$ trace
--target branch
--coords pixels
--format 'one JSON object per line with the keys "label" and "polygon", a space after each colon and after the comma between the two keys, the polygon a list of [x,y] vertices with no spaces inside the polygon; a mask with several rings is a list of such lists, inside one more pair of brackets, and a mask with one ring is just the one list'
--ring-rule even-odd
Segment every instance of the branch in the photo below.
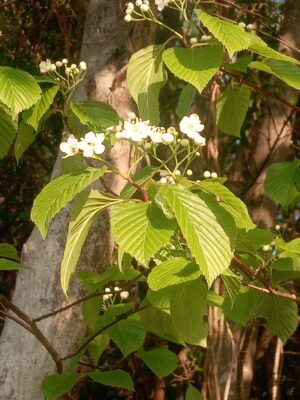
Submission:
{"label": "branch", "polygon": [[30,327],[21,320],[9,314],[4,311],[0,310],[0,315],[3,319],[4,321],[7,318],[12,320],[29,332],[33,334],[33,332]]}
{"label": "branch", "polygon": [[259,273],[258,273],[241,262],[238,258],[234,256],[232,259],[232,263],[236,265],[249,279],[253,281],[253,280],[257,279],[265,286],[264,288],[256,286],[252,284],[244,283],[241,284],[245,286],[246,286],[253,290],[269,295],[275,295],[275,296],[291,300],[296,302],[300,304],[300,297],[299,297],[292,293],[288,293],[276,290],[262,278]]}
{"label": "branch", "polygon": [[87,346],[98,336],[109,328],[113,326],[122,320],[143,310],[149,307],[149,305],[147,305],[130,312],[124,313],[124,314],[119,317],[121,318],[119,318],[107,325],[101,328],[86,340],[86,342],[81,345],[76,351],[60,359],[61,362],[71,358],[77,355]]}

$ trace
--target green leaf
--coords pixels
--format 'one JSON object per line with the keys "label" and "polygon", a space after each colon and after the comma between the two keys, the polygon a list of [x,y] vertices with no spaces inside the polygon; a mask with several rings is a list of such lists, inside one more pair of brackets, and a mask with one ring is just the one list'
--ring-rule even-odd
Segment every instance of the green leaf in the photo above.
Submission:
{"label": "green leaf", "polygon": [[236,298],[233,304],[230,297],[226,295],[223,305],[223,310],[225,315],[227,319],[234,321],[243,326],[244,326],[253,318],[254,318],[258,300],[258,293],[247,288],[241,286],[239,295]]}
{"label": "green leaf", "polygon": [[[133,176],[132,175],[132,180],[139,185],[142,186],[157,172],[158,168],[152,166],[148,166],[143,168],[139,171]],[[126,184],[122,191],[120,195],[123,199],[129,199],[134,195],[137,190],[137,188],[132,185],[128,183],[129,184]]]}
{"label": "green leaf", "polygon": [[172,321],[170,315],[152,306],[151,306],[146,309],[140,312],[139,314],[141,317],[141,321],[148,332],[154,333],[157,336],[176,343],[185,344],[178,336],[177,332],[176,332]]}
{"label": "green leaf", "polygon": [[264,57],[278,60],[283,61],[290,62],[296,64],[300,64],[300,62],[297,60],[284,54],[277,51],[269,47],[261,38],[256,35],[252,34],[249,34],[251,39],[251,43],[248,49],[263,56]]}
{"label": "green leaf", "polygon": [[34,201],[31,213],[31,218],[40,230],[43,238],[46,236],[49,224],[54,217],[74,196],[96,180],[103,176],[106,171],[106,166],[98,169],[94,168],[87,168],[81,171],[61,176],[48,184],[39,194]]}
{"label": "green leaf", "polygon": [[107,371],[99,371],[99,370],[92,372],[88,373],[88,376],[94,381],[106,386],[117,387],[123,388],[129,390],[134,391],[134,388],[132,380],[129,374],[126,372],[120,369],[115,369],[117,370]]}
{"label": "green leaf", "polygon": [[278,271],[273,271],[272,276],[272,282],[274,285],[278,283],[283,282],[290,281],[296,279],[300,279],[300,271],[286,270],[276,270]]}
{"label": "green leaf", "polygon": [[181,92],[176,110],[176,114],[177,114],[179,118],[183,118],[183,116],[187,115],[192,103],[195,97],[197,92],[195,86],[189,84],[185,86]]}
{"label": "green leaf", "polygon": [[249,105],[251,93],[250,89],[246,85],[234,86],[230,82],[226,87],[219,98],[216,106],[217,114],[217,125],[221,132],[231,135],[236,136],[240,136],[240,131],[245,119]]}
{"label": "green leaf", "polygon": [[72,388],[76,384],[80,377],[77,373],[71,372],[72,373],[58,374],[50,375],[44,379],[41,385],[41,388],[46,400],[55,400],[60,399],[62,395],[67,394]]}
{"label": "green leaf", "polygon": [[173,211],[183,234],[192,253],[200,269],[210,286],[215,278],[229,267],[232,256],[232,251],[230,241],[222,226],[219,224],[217,216],[211,211],[206,202],[180,185],[165,185],[161,190],[161,194],[166,200]]}
{"label": "green leaf", "polygon": [[244,234],[246,238],[250,243],[252,247],[256,250],[262,247],[263,245],[268,244],[274,239],[275,235],[271,232],[267,230],[258,228],[256,228],[249,231],[244,233]]}
{"label": "green leaf", "polygon": [[28,148],[34,141],[37,135],[37,134],[32,126],[27,125],[25,121],[23,119],[19,125],[17,136],[14,145],[14,153],[17,161],[18,163],[24,153]]}
{"label": "green leaf", "polygon": [[207,286],[198,279],[178,287],[178,289],[175,295],[171,300],[171,318],[179,337],[186,342],[195,345],[200,345],[202,340],[207,337],[208,330],[207,325],[204,321],[204,317],[207,313]]}
{"label": "green leaf", "polygon": [[171,48],[166,50],[163,54],[163,61],[172,73],[181,79],[195,86],[199,92],[202,92],[203,90],[214,75],[219,69],[222,63],[223,57],[223,53],[221,47],[217,45],[218,46],[207,46],[200,48],[186,49],[188,48]]}
{"label": "green leaf", "polygon": [[1,106],[0,107],[0,133],[1,131],[0,138],[0,159],[2,159],[8,152],[15,138],[18,127],[17,125],[17,121],[13,121],[7,109]]}
{"label": "green leaf", "polygon": [[62,158],[61,163],[61,171],[62,175],[70,174],[75,172],[79,172],[85,169],[86,168],[85,159],[82,154],[79,153],[75,155],[70,157]]}
{"label": "green leaf", "polygon": [[252,60],[252,58],[253,58],[251,54],[247,54],[249,55],[245,55],[238,58],[236,62],[229,64],[231,63],[224,63],[224,68],[227,70],[236,70],[242,72],[247,73],[247,69],[249,64]]}
{"label": "green leaf", "polygon": [[241,285],[241,278],[229,269],[228,270],[224,272],[221,276],[227,292],[232,304],[233,304],[236,298],[239,294],[240,289]]}
{"label": "green leaf", "polygon": [[250,217],[246,205],[237,197],[225,186],[218,182],[206,180],[198,183],[197,182],[197,186],[208,193],[212,194],[218,198],[219,205],[225,209],[231,214],[235,221],[237,227],[241,229],[247,229],[245,230],[253,229],[255,226]]}
{"label": "green leaf", "polygon": [[247,49],[250,45],[251,41],[251,37],[243,28],[238,25],[228,21],[226,21],[208,14],[201,10],[196,10],[196,14],[204,26],[209,30],[211,34],[221,42],[227,50],[230,57],[232,57],[236,52]]}
{"label": "green leaf", "polygon": [[131,94],[138,106],[141,118],[145,120],[150,120],[150,124],[158,124],[160,120],[159,109],[159,96],[160,90],[165,84],[167,80],[167,75],[162,60],[162,54],[164,50],[164,46],[160,45],[151,45],[134,53],[129,61],[127,75],[127,82],[128,88]]}
{"label": "green leaf", "polygon": [[285,209],[294,204],[299,197],[300,179],[300,160],[295,160],[291,162],[285,162],[272,164],[268,169],[266,178],[264,183],[264,187],[267,194],[270,198],[282,205]]}
{"label": "green leaf", "polygon": [[116,281],[133,280],[133,279],[137,280],[138,276],[140,276],[140,272],[130,266],[124,266],[122,271],[120,271],[117,265],[109,266],[103,273],[99,274],[92,271],[88,271],[84,270],[78,272],[77,276],[85,286],[91,290],[102,289],[105,284]]}
{"label": "green leaf", "polygon": [[73,206],[64,253],[61,266],[61,274],[60,272],[62,290],[66,294],[72,274],[73,274],[80,256],[82,247],[86,239],[89,230],[92,223],[96,217],[107,208],[122,201],[121,199],[111,196],[96,190],[92,190],[89,192],[84,192],[79,195]]}
{"label": "green leaf", "polygon": [[100,312],[103,301],[103,300],[102,296],[98,296],[93,298],[89,299],[83,303],[82,308],[82,313],[84,321],[86,325],[90,330],[94,331],[97,329],[101,322]]}
{"label": "green leaf", "polygon": [[126,320],[122,320],[106,330],[113,341],[120,349],[124,357],[127,357],[127,355],[139,349],[143,344],[145,339],[146,331],[140,321],[136,320]]}
{"label": "green leaf", "polygon": [[203,396],[202,395],[193,385],[189,384],[188,389],[187,387],[186,398],[184,399],[189,400],[203,400]]}
{"label": "green leaf", "polygon": [[176,227],[176,223],[166,218],[162,211],[154,204],[139,202],[127,202],[113,207],[111,220],[112,230],[115,239],[118,245],[126,252],[133,256],[142,264],[147,266],[149,261],[159,249],[168,242]]}
{"label": "green leaf", "polygon": [[131,311],[132,311],[133,307],[133,303],[122,303],[118,304],[111,305],[104,311],[103,316],[103,323],[105,326],[110,324],[111,323],[118,317],[122,315]]}
{"label": "green leaf", "polygon": [[4,104],[10,109],[12,113],[13,119],[22,111],[29,108],[39,100],[41,94],[41,90],[39,86],[31,75],[26,72],[19,70],[14,69],[10,67],[5,67],[1,66],[0,69],[0,85],[1,89],[0,94],[0,101]]}
{"label": "green leaf", "polygon": [[165,377],[169,375],[176,369],[178,361],[176,355],[172,352],[166,348],[157,348],[157,349],[146,351],[141,349],[138,354],[142,359],[147,366],[160,378]]}
{"label": "green leaf", "polygon": [[299,90],[300,88],[300,68],[294,64],[284,61],[274,60],[270,59],[265,61],[256,61],[249,64],[249,67],[257,69],[273,75],[280,79],[284,82],[290,86],[295,88]]}
{"label": "green leaf", "polygon": [[190,262],[186,259],[182,258],[174,258],[163,262],[152,269],[148,277],[147,281],[149,286],[152,290],[156,291],[169,286],[176,285],[196,279],[200,276],[199,268],[194,262]]}
{"label": "green leaf", "polygon": [[18,253],[16,249],[13,245],[6,243],[0,243],[0,257],[7,258],[17,261],[19,261],[19,258]]}
{"label": "green leaf", "polygon": [[31,116],[27,119],[26,123],[31,126],[36,130],[38,130],[39,123],[42,118],[45,114],[51,105],[59,89],[59,86],[55,85],[47,89],[43,92],[41,97],[37,103],[33,107]]}
{"label": "green leaf", "polygon": [[72,102],[70,103],[70,107],[73,113],[75,114],[82,124],[86,125],[92,130],[96,131],[100,131],[107,128],[118,124],[120,119],[120,118],[113,108],[108,105],[108,104],[97,101],[90,100],[86,100],[76,104]]}
{"label": "green leaf", "polygon": [[170,314],[170,305],[171,299],[174,295],[175,294],[177,289],[177,285],[172,285],[174,286],[167,286],[162,289],[155,291],[154,291],[149,288],[147,292],[147,299],[151,305],[152,304],[155,307],[169,314]]}
{"label": "green leaf", "polygon": [[0,271],[17,270],[31,269],[30,268],[30,267],[24,265],[14,261],[8,259],[2,258],[0,258]]}
{"label": "green leaf", "polygon": [[296,331],[298,324],[298,316],[297,305],[294,301],[287,299],[281,298],[277,296],[273,295],[267,295],[259,294],[260,299],[257,305],[257,309],[256,313],[257,317],[261,317],[267,319],[266,325],[266,329],[270,331],[274,335],[279,336],[284,343],[285,343],[290,336]]}

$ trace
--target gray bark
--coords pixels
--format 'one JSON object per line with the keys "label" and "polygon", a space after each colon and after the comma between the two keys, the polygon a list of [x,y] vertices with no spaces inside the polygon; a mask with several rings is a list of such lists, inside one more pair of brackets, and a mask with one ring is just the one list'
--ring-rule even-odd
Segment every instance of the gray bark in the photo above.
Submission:
{"label": "gray bark", "polygon": [[[122,117],[126,116],[132,105],[123,77],[118,77],[118,70],[128,61],[130,38],[137,36],[142,44],[145,37],[149,38],[141,29],[137,32],[123,22],[123,6],[122,1],[90,0],[88,7],[81,54],[81,59],[87,62],[88,69],[86,78],[73,97],[77,102],[88,97],[112,103]],[[59,282],[59,272],[66,236],[70,206],[67,206],[52,222],[46,239],[42,240],[39,231],[35,228],[23,248],[22,262],[32,268],[30,271],[21,271],[18,275],[13,302],[28,315],[34,318],[62,307],[68,303],[62,293]],[[13,321],[7,320],[0,339],[0,393],[1,400],[38,400],[43,398],[40,389],[40,383],[45,376],[55,372],[55,365],[50,356],[36,338]],[[79,341],[85,333],[85,327],[81,315],[80,308],[76,306],[67,311],[40,322],[39,327],[59,354],[63,356],[75,350]],[[104,216],[95,222],[92,228],[84,248],[79,264],[79,268],[83,267],[99,271],[107,266],[111,256],[112,242],[109,230],[108,218]],[[122,170],[127,170],[129,161],[128,146],[121,142],[111,151],[109,158]],[[72,302],[82,296],[82,287],[74,279],[69,292],[69,301]],[[125,183],[114,176],[107,184],[116,193],[120,192]],[[58,158],[53,173],[53,177],[59,175],[60,158]]]}

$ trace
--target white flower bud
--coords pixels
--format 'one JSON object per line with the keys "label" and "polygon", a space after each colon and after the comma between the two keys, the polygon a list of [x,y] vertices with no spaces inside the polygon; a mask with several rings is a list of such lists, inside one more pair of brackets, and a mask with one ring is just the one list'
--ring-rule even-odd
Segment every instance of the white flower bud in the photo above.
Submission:
{"label": "white flower bud", "polygon": [[278,231],[281,229],[280,225],[278,224],[275,225],[275,230]]}
{"label": "white flower bud", "polygon": [[104,296],[103,294],[103,301],[107,301],[110,297],[110,295],[109,294],[105,294]]}
{"label": "white flower bud", "polygon": [[252,30],[254,28],[253,25],[254,24],[248,24],[246,28],[248,30]]}
{"label": "white flower bud", "polygon": [[200,135],[196,135],[194,138],[194,143],[198,146],[205,146],[206,142],[206,139]]}
{"label": "white flower bud", "polygon": [[110,293],[111,291],[111,289],[107,287],[104,289],[105,293]]}
{"label": "white flower bud", "polygon": [[243,28],[246,28],[246,24],[243,22],[239,22],[239,24],[238,25]]}
{"label": "white flower bud", "polygon": [[169,183],[174,184],[175,184],[175,181],[173,177],[172,176],[168,176],[167,179]]}
{"label": "white flower bud", "polygon": [[86,62],[82,61],[79,63],[79,69],[82,71],[86,71],[87,67]]}
{"label": "white flower bud", "polygon": [[142,3],[143,4],[142,0],[136,0],[135,4],[137,7],[141,7]]}
{"label": "white flower bud", "polygon": [[68,75],[70,74],[70,68],[68,67],[66,68],[65,69],[65,74]]}
{"label": "white flower bud", "polygon": [[134,9],[134,4],[131,2],[130,1],[127,5],[127,8],[130,9]]}
{"label": "white flower bud", "polygon": [[149,5],[147,4],[142,4],[140,8],[141,11],[145,13],[149,11]]}
{"label": "white flower bud", "polygon": [[57,68],[62,67],[62,65],[63,65],[61,61],[56,61],[56,64],[55,62],[56,67],[59,67]]}
{"label": "white flower bud", "polygon": [[162,169],[159,173],[161,177],[164,177],[168,175],[168,171],[163,170]]}
{"label": "white flower bud", "polygon": [[70,68],[72,69],[70,70],[76,70],[77,67],[76,64],[71,64]]}
{"label": "white flower bud", "polygon": [[208,170],[204,171],[203,176],[205,178],[210,178],[211,176],[211,175],[210,171],[206,171]]}
{"label": "white flower bud", "polygon": [[121,299],[127,299],[129,296],[129,292],[127,291],[122,291],[120,294]]}
{"label": "white flower bud", "polygon": [[162,142],[167,145],[173,143],[175,139],[173,135],[171,133],[167,132],[163,134],[162,135]]}
{"label": "white flower bud", "polygon": [[212,172],[211,174],[211,178],[217,178],[218,176],[216,172]]}
{"label": "white flower bud", "polygon": [[167,178],[166,177],[162,177],[160,180],[161,183],[166,184],[167,182]]}
{"label": "white flower bud", "polygon": [[114,288],[114,292],[119,292],[121,289],[117,286],[115,287]]}
{"label": "white flower bud", "polygon": [[51,71],[55,71],[56,69],[56,65],[55,64],[51,64]]}
{"label": "white flower bud", "polygon": [[266,252],[270,251],[271,249],[271,245],[267,244],[268,245],[264,245],[262,248],[263,251]]}
{"label": "white flower bud", "polygon": [[193,171],[189,169],[186,171],[186,173],[188,176],[192,176],[193,175]]}
{"label": "white flower bud", "polygon": [[181,171],[177,169],[176,171],[175,169],[175,175],[177,175],[177,176],[181,175]]}
{"label": "white flower bud", "polygon": [[192,45],[197,43],[198,41],[196,37],[191,37],[190,40],[190,44]]}
{"label": "white flower bud", "polygon": [[61,62],[63,63],[61,64],[66,64],[64,65],[68,64],[68,60],[64,58]]}
{"label": "white flower bud", "polygon": [[181,145],[185,147],[189,145],[189,140],[187,139],[181,139],[180,144],[181,142]]}

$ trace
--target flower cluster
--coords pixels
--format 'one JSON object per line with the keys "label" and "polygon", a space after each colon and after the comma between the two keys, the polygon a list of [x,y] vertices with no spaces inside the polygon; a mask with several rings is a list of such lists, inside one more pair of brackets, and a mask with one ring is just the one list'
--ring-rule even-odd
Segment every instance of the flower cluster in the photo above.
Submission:
{"label": "flower cluster", "polygon": [[[136,0],[135,3],[131,2],[128,3],[127,6],[124,19],[127,23],[128,22],[132,21],[132,16],[138,17],[142,17],[143,18],[145,13],[149,13],[153,15],[150,8],[149,0]],[[163,11],[163,10],[166,6],[174,0],[155,0],[155,4],[157,7],[158,11]]]}
{"label": "flower cluster", "polygon": [[[178,133],[174,127],[169,127],[167,130],[162,127],[154,127],[149,125],[149,121],[143,121],[136,117],[135,113],[130,113],[128,119],[124,121],[124,124],[116,127],[116,139],[124,139],[131,140],[134,142],[140,143],[149,138],[151,143],[145,143],[145,147],[151,147],[152,144],[157,144],[161,143],[167,145],[169,145],[175,142]],[[205,138],[200,135],[204,128],[197,114],[192,114],[189,116],[184,116],[180,123],[180,131],[194,141],[195,146],[202,146],[206,145]],[[184,147],[189,145],[189,139],[184,138],[176,140]]]}
{"label": "flower cluster", "polygon": [[[129,293],[128,291],[124,291],[120,288],[117,286],[115,287],[114,287],[113,291],[115,295],[118,294],[120,295],[121,300],[125,300],[129,297]],[[103,296],[103,300],[104,302],[107,301],[113,297],[113,294],[110,288],[106,287],[104,291],[105,291],[105,294]]]}
{"label": "flower cluster", "polygon": [[244,29],[248,30],[249,31],[253,30],[254,26],[253,28],[253,24],[251,24],[245,25],[247,24],[243,22],[239,22],[238,25]]}
{"label": "flower cluster", "polygon": [[69,136],[66,142],[62,142],[60,145],[60,150],[66,154],[65,158],[76,154],[80,151],[82,151],[84,157],[92,157],[102,154],[105,150],[105,146],[102,144],[106,136],[102,133],[95,133],[91,131],[84,135],[86,136],[79,141],[72,135]]}
{"label": "flower cluster", "polygon": [[207,179],[210,178],[214,179],[218,177],[217,173],[216,172],[204,171],[203,176],[203,177]]}
{"label": "flower cluster", "polygon": [[67,76],[70,75],[75,75],[82,74],[86,71],[87,67],[86,63],[83,61],[80,62],[78,66],[76,64],[72,64],[68,67],[68,60],[66,59],[62,59],[61,61],[57,61],[53,64],[50,59],[46,59],[46,61],[41,61],[39,65],[40,72],[43,74],[48,73],[55,72],[63,67],[66,69],[64,71]]}

